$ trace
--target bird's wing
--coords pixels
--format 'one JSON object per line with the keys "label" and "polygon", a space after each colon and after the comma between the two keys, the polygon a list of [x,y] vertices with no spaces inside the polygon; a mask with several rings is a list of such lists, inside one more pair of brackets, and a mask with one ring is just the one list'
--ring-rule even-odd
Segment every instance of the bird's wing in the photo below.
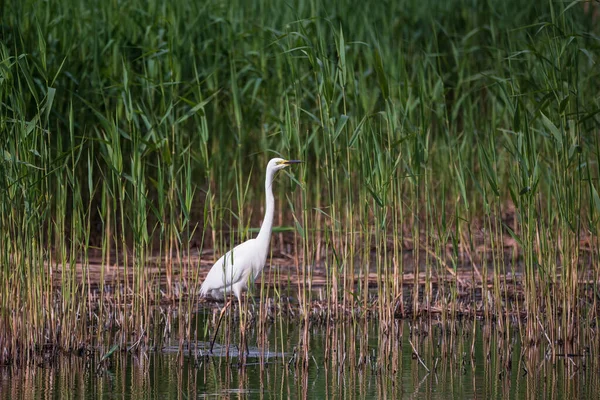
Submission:
{"label": "bird's wing", "polygon": [[253,248],[252,243],[254,238],[235,247],[220,258],[212,267],[205,279],[201,287],[201,294],[206,295],[209,291],[216,290],[223,290],[243,280],[247,279],[252,269],[252,257]]}

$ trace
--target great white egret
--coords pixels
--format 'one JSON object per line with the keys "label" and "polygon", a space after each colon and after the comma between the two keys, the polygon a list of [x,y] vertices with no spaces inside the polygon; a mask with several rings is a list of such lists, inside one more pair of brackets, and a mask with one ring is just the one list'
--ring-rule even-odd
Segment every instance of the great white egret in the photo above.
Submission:
{"label": "great white egret", "polygon": [[[265,183],[266,207],[264,219],[257,237],[240,244],[221,257],[211,268],[200,288],[200,296],[222,299],[229,294],[234,294],[240,304],[242,291],[246,290],[249,280],[254,281],[263,270],[268,253],[274,214],[274,198],[272,190],[272,183],[276,172],[289,166],[302,162],[298,160],[287,160],[279,158],[272,158],[267,165]],[[229,303],[221,311],[215,334],[215,339],[223,315]],[[214,344],[214,338],[211,344],[211,351]]]}

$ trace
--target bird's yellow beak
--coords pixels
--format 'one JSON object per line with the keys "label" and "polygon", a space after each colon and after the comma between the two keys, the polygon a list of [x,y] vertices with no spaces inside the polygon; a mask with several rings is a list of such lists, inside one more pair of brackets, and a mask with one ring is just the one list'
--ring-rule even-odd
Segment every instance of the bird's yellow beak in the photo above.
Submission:
{"label": "bird's yellow beak", "polygon": [[302,163],[302,161],[300,160],[285,160],[278,162],[281,164],[288,165]]}

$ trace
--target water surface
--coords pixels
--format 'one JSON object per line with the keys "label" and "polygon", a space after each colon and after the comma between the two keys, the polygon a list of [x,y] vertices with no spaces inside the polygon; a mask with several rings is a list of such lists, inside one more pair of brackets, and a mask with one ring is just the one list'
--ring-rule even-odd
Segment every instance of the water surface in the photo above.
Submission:
{"label": "water surface", "polygon": [[598,363],[590,346],[573,347],[567,356],[556,347],[553,355],[547,343],[524,348],[515,329],[501,334],[489,323],[455,322],[445,328],[437,320],[422,320],[417,322],[398,320],[390,328],[380,327],[374,320],[305,327],[293,321],[276,321],[263,326],[265,336],[259,342],[256,328],[248,333],[248,354],[244,364],[240,364],[237,323],[225,324],[212,356],[207,355],[209,338],[203,337],[208,316],[205,311],[198,314],[195,321],[199,339],[190,345],[171,340],[160,350],[141,353],[115,352],[102,363],[94,355],[60,356],[48,362],[21,368],[0,366],[0,398],[130,398],[134,399],[177,398],[330,398],[334,399],[371,398],[465,399],[548,398],[564,399],[583,398],[600,398]]}

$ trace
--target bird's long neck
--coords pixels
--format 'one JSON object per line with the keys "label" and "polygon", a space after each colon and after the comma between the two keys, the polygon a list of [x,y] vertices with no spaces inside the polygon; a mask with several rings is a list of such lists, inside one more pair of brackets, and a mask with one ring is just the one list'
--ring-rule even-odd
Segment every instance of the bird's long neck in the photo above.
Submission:
{"label": "bird's long neck", "polygon": [[275,171],[268,169],[266,173],[265,184],[266,206],[264,219],[261,226],[259,233],[256,239],[260,242],[265,243],[265,246],[268,246],[270,239],[272,229],[274,213],[274,198],[272,190],[272,184]]}

